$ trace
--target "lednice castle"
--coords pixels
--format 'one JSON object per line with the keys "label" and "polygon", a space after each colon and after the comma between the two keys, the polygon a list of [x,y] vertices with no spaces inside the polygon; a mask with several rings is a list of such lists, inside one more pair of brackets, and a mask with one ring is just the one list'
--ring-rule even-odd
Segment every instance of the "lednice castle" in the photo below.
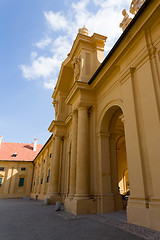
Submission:
{"label": "lednice castle", "polygon": [[160,231],[160,0],[132,0],[130,8],[130,12],[135,15],[131,20],[125,9],[122,12],[124,18],[120,25],[123,31],[120,37],[104,60],[104,48],[106,37],[95,33],[90,37],[85,27],[79,30],[70,52],[62,64],[56,86],[52,97],[55,110],[55,118],[49,126],[49,130],[52,134],[44,146],[40,145],[26,145],[22,144],[16,149],[12,146],[12,151],[7,150],[7,143],[1,141],[0,156],[0,197],[21,197],[26,196],[43,200],[49,199],[50,204],[54,204],[58,201],[64,202],[65,210],[75,214],[97,214],[123,210],[122,194],[130,193],[127,206],[127,214],[128,222]]}

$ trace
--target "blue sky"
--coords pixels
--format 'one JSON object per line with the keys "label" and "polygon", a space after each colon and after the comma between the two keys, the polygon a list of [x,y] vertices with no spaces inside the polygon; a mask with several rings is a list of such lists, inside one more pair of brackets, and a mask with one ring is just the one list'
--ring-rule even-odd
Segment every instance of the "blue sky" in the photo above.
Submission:
{"label": "blue sky", "polygon": [[121,13],[124,8],[129,9],[130,1],[128,0],[71,0],[61,0],[57,1],[49,0],[29,0],[25,1],[19,0],[0,0],[0,33],[1,31],[0,57],[0,136],[3,136],[5,142],[24,142],[28,143],[32,142],[34,138],[38,138],[38,143],[45,143],[50,135],[47,129],[54,117],[54,109],[52,105],[52,98],[51,98],[58,74],[61,63],[67,56],[78,31],[78,29],[84,25],[89,29],[89,36],[96,32],[107,36],[105,51],[105,56],[123,31],[118,27],[123,18]]}

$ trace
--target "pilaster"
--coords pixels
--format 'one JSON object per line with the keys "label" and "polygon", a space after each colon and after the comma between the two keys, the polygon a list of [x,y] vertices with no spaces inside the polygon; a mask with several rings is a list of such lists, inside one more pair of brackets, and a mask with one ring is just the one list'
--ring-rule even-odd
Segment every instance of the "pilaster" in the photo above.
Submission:
{"label": "pilaster", "polygon": [[75,195],[76,187],[76,169],[77,153],[77,135],[78,119],[78,114],[76,110],[74,112],[73,110],[72,117],[72,140],[71,151],[71,155],[70,172],[70,179],[69,184],[70,182],[69,191],[69,197],[71,197],[71,198]]}

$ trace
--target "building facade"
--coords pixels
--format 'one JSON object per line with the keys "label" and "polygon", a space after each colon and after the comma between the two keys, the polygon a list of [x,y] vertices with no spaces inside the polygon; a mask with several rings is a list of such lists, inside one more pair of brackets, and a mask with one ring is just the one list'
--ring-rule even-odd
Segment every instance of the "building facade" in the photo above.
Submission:
{"label": "building facade", "polygon": [[[125,29],[123,33],[104,60],[104,46],[106,37],[95,33],[90,37],[86,28],[80,29],[68,56],[62,64],[56,87],[53,94],[53,104],[55,108],[55,120],[51,123],[49,130],[52,134],[51,142],[52,158],[50,165],[50,177],[47,189],[44,197],[50,198],[50,203],[54,203],[59,200],[63,201],[66,210],[75,214],[103,213],[121,210],[123,207],[121,193],[130,192],[127,209],[128,222],[151,228],[160,231],[160,199],[159,176],[160,163],[159,158],[160,128],[160,17],[160,0],[146,0],[133,19]],[[41,162],[49,156],[50,150],[44,150],[43,158],[38,157]],[[43,166],[44,172],[47,176],[48,167]],[[43,174],[42,170],[36,170]]]}
{"label": "building facade", "polygon": [[15,143],[2,142],[2,136],[0,139],[0,198],[13,198],[30,197],[33,173],[33,161],[37,154],[39,152],[43,145],[37,144],[35,140],[34,146],[33,144]]}
{"label": "building facade", "polygon": [[43,200],[44,200],[47,198],[47,194],[49,190],[49,186],[51,170],[52,158],[53,160],[52,153],[52,135],[35,158],[33,164],[34,168],[33,172],[33,176],[31,192],[31,197],[33,198],[37,198]]}
{"label": "building facade", "polygon": [[55,110],[55,120],[50,124],[49,131],[53,134],[36,157],[34,161],[34,169],[31,193],[32,198],[44,199],[49,198],[51,205],[59,201],[64,202],[65,210],[75,214],[104,213],[116,211],[123,209],[122,194],[130,194],[128,199],[127,214],[128,222],[160,231],[160,190],[159,186],[160,154],[159,146],[160,140],[160,0],[146,0],[142,6],[136,9],[133,3],[130,10],[137,12],[132,21],[124,10],[124,20],[120,26],[125,30],[104,60],[104,48],[106,37],[95,33],[90,37],[85,27],[79,30],[70,52],[61,67],[56,87],[53,93],[53,103]]}

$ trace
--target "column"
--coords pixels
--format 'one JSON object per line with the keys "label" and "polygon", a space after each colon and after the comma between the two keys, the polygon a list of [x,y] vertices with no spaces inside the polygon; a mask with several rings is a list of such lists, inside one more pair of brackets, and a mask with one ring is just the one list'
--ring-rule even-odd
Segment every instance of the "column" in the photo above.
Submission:
{"label": "column", "polygon": [[115,209],[113,210],[118,211],[123,210],[123,204],[121,196],[118,190],[118,166],[116,150],[116,140],[117,134],[113,133],[110,136],[109,144],[110,146],[110,156],[111,178],[111,182],[112,192],[114,200],[114,205]]}
{"label": "column", "polygon": [[77,132],[78,122],[78,118],[77,111],[73,111],[72,116],[72,138],[71,155],[70,172],[70,179],[69,183],[70,181],[69,192],[69,197],[73,197],[76,192],[76,168],[77,152]]}
{"label": "column", "polygon": [[39,169],[39,175],[38,173],[39,178],[39,182],[38,185],[39,183],[38,188],[38,194],[42,193],[41,192],[41,181],[42,175],[42,171],[43,165],[42,167],[43,163],[43,157],[42,157],[39,163],[40,164]]}
{"label": "column", "polygon": [[38,160],[35,164],[35,176],[34,180],[35,178],[34,182],[35,181],[34,191],[35,195],[37,193],[38,183],[38,173],[39,165]]}
{"label": "column", "polygon": [[76,198],[82,197],[83,198],[87,198],[89,195],[90,186],[89,181],[89,151],[88,146],[89,148],[88,139],[88,111],[87,107],[81,106],[78,109],[78,129],[77,148],[77,160],[76,179]]}
{"label": "column", "polygon": [[45,158],[44,169],[43,183],[42,188],[42,193],[45,194],[45,190],[47,178],[47,170],[48,158],[49,152],[48,154],[49,150],[47,148],[45,155],[44,160]]}
{"label": "column", "polygon": [[59,176],[60,157],[60,152],[61,138],[60,136],[56,136],[55,139],[55,141],[53,141],[53,151],[54,149],[53,153],[54,153],[52,157],[51,172],[49,186],[49,195],[52,196],[58,194],[58,190]]}
{"label": "column", "polygon": [[54,157],[55,143],[55,138],[53,138],[52,147],[52,155],[50,169],[50,175],[49,179],[48,194],[49,196],[52,195],[53,191],[52,187],[53,189],[53,183],[52,185],[53,181],[53,167]]}

